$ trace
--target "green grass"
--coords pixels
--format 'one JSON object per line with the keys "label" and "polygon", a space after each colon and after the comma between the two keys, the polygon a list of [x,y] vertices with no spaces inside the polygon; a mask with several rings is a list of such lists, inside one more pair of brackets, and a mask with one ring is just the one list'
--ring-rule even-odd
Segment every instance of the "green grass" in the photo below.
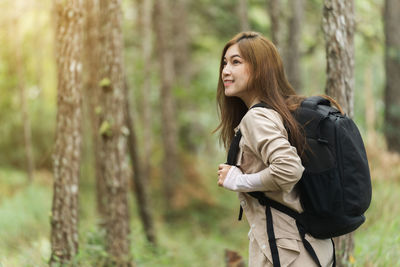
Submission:
{"label": "green grass", "polygon": [[[210,170],[209,182],[211,195],[215,200],[213,204],[205,204],[200,201],[194,201],[185,208],[171,215],[172,219],[167,223],[162,220],[159,210],[155,210],[159,246],[155,248],[146,241],[133,199],[131,197],[131,226],[132,254],[137,266],[183,266],[224,266],[224,248],[238,251],[247,259],[247,225],[246,221],[238,222],[236,218],[238,209],[236,194],[215,187]],[[0,263],[5,267],[36,266],[46,266],[50,253],[49,236],[50,232],[49,215],[52,193],[50,182],[36,182],[31,185],[26,185],[24,172],[9,170],[0,170],[1,189],[4,194],[0,197]],[[366,213],[367,221],[355,234],[354,266],[400,266],[400,204],[400,182],[379,180],[373,182],[373,198],[370,209]],[[100,266],[107,256],[104,247],[103,234],[96,225],[94,187],[87,180],[81,187],[80,208],[80,251],[75,260],[78,266]]]}
{"label": "green grass", "polygon": [[373,186],[373,197],[371,205],[366,214],[367,219],[364,225],[356,232],[355,239],[355,266],[400,266],[400,193],[400,183],[395,181],[374,181]]}

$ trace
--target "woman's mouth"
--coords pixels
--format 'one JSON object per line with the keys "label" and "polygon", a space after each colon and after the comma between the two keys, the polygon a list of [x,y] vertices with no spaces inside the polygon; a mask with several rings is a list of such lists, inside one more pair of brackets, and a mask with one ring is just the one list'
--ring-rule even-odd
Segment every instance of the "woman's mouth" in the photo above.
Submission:
{"label": "woman's mouth", "polygon": [[226,87],[232,84],[233,82],[233,80],[224,80],[224,86]]}

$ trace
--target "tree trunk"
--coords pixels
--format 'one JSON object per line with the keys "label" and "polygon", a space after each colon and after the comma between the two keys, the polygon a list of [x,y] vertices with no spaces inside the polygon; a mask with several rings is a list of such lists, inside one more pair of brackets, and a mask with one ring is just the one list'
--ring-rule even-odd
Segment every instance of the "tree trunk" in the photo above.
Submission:
{"label": "tree trunk", "polygon": [[29,183],[33,182],[34,162],[33,151],[31,133],[31,128],[30,117],[28,109],[29,109],[25,90],[25,80],[21,53],[22,49],[21,42],[20,38],[17,38],[17,43],[15,47],[16,54],[15,55],[16,72],[17,76],[20,100],[22,115],[23,128],[24,138],[25,151],[26,165],[27,174]]}
{"label": "tree trunk", "polygon": [[372,146],[376,146],[377,142],[376,125],[376,116],[375,99],[373,93],[373,68],[371,65],[366,67],[364,74],[365,92],[365,114],[367,133],[367,139],[368,143]]}
{"label": "tree trunk", "polygon": [[129,255],[130,247],[130,241],[128,237],[130,233],[128,199],[128,187],[127,156],[126,151],[127,141],[126,137],[129,133],[125,124],[124,107],[124,75],[122,22],[121,1],[117,0],[100,0],[100,14],[101,36],[100,43],[102,43],[101,60],[100,68],[101,72],[101,115],[102,119],[100,129],[101,140],[100,155],[104,168],[104,175],[106,194],[106,228],[107,250],[113,261],[113,265],[128,266],[131,264]]}
{"label": "tree trunk", "polygon": [[400,10],[400,4],[398,0],[385,0],[384,18],[385,38],[385,71],[386,75],[385,96],[385,135],[387,142],[388,149],[391,151],[400,152],[400,87],[400,27],[399,29],[400,22],[400,18],[399,14]]}
{"label": "tree trunk", "polygon": [[327,64],[327,78],[325,92],[337,100],[342,107],[344,111],[348,116],[353,117],[354,70],[354,4],[353,0],[346,1],[342,0],[325,0],[323,14],[323,27],[325,35]]}
{"label": "tree trunk", "polygon": [[152,22],[153,0],[139,0],[139,17],[140,19],[139,28],[141,32],[142,40],[141,44],[143,65],[143,83],[141,87],[141,118],[143,129],[143,142],[141,142],[143,147],[142,166],[142,175],[150,182],[150,171],[151,167],[150,162],[153,140],[152,131],[152,113],[150,97],[152,89],[151,82],[153,40]]}
{"label": "tree trunk", "polygon": [[301,42],[301,27],[303,19],[303,0],[293,0],[289,1],[291,12],[291,16],[289,22],[288,38],[287,49],[285,54],[286,58],[286,69],[289,81],[294,88],[298,92],[302,91],[301,77],[300,68],[300,59],[301,55],[299,45]]}
{"label": "tree trunk", "polygon": [[165,197],[166,212],[173,207],[172,206],[174,191],[178,183],[178,174],[177,139],[177,131],[174,99],[172,93],[172,88],[175,75],[173,54],[171,50],[170,37],[171,30],[168,26],[170,21],[167,16],[169,12],[169,1],[165,0],[163,1],[156,1],[155,9],[157,15],[156,18],[156,29],[159,58],[160,63],[161,91],[160,98],[162,118],[162,136],[164,152],[163,168],[162,171],[164,177],[162,178]]}
{"label": "tree trunk", "polygon": [[103,224],[105,219],[105,200],[106,202],[105,196],[104,165],[100,157],[100,143],[101,141],[99,132],[102,119],[100,109],[100,88],[99,84],[100,80],[100,75],[99,71],[100,65],[100,50],[101,44],[99,36],[99,3],[95,0],[87,0],[85,3],[86,18],[85,23],[85,38],[84,42],[85,60],[85,93],[84,95],[85,99],[84,103],[88,105],[89,114],[91,126],[91,131],[93,146],[96,188],[97,210],[101,219],[100,224]]}
{"label": "tree trunk", "polygon": [[[190,87],[191,77],[190,50],[189,52],[190,33],[188,23],[188,0],[177,0],[170,2],[171,8],[176,14],[180,15],[171,17],[172,22],[173,26],[172,31],[173,41],[172,45],[175,77],[175,84],[182,87],[186,90]],[[179,107],[183,103],[178,103]]]}
{"label": "tree trunk", "polygon": [[145,179],[148,181],[148,177],[143,176],[142,166],[138,155],[134,124],[130,111],[131,110],[129,100],[129,92],[127,83],[125,78],[125,84],[124,89],[125,99],[124,108],[126,123],[129,132],[128,141],[128,146],[132,164],[133,168],[133,176],[132,180],[134,185],[135,192],[135,196],[137,200],[138,207],[140,215],[146,235],[147,240],[154,245],[156,244],[156,240],[154,226],[154,222],[150,210],[150,201],[149,201]]}
{"label": "tree trunk", "polygon": [[270,19],[271,27],[271,39],[274,44],[279,48],[281,48],[281,41],[280,43],[281,35],[280,22],[281,13],[280,0],[267,0],[267,11],[269,15]]}
{"label": "tree trunk", "polygon": [[[342,0],[324,0],[323,27],[325,35],[327,64],[327,71],[326,94],[336,99],[346,113],[352,118],[353,114],[354,71],[354,5],[353,0],[346,1]],[[353,233],[351,233],[334,239],[336,247],[337,266],[347,266],[348,262],[352,257],[354,246],[354,240]]]}
{"label": "tree trunk", "polygon": [[55,1],[56,21],[56,50],[58,74],[58,104],[56,138],[53,157],[54,171],[54,185],[51,224],[51,244],[52,250],[50,262],[50,266],[59,266],[59,262],[66,263],[72,259],[78,250],[78,186],[81,151],[81,75],[82,65],[80,61],[82,46],[82,18],[80,1],[76,0],[69,1]]}
{"label": "tree trunk", "polygon": [[225,266],[228,267],[245,267],[246,265],[243,258],[240,254],[235,251],[225,249],[225,256],[224,254],[225,262]]}
{"label": "tree trunk", "polygon": [[237,7],[239,9],[237,10],[240,22],[240,31],[247,31],[250,29],[248,17],[248,9],[247,4],[248,6],[247,0],[239,0],[239,3]]}

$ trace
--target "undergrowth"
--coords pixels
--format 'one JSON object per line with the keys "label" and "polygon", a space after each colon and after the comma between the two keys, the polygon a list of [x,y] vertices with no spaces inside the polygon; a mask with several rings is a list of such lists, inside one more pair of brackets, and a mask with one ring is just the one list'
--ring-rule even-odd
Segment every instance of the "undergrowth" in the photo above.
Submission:
{"label": "undergrowth", "polygon": [[[154,247],[146,241],[133,196],[130,200],[131,210],[131,254],[137,266],[195,266],[224,266],[224,249],[237,250],[247,260],[247,222],[237,222],[238,203],[236,194],[216,187],[215,168],[205,167],[211,163],[206,161],[198,163],[202,170],[200,178],[204,179],[201,183],[209,196],[207,201],[197,198],[189,201],[179,209],[170,213],[168,221],[164,220],[160,210],[153,210],[155,216],[158,246]],[[27,184],[25,174],[20,171],[0,168],[0,266],[5,267],[36,266],[46,266],[50,255],[50,226],[49,215],[52,195],[51,174],[45,172],[37,173],[33,184]],[[368,153],[373,181],[373,197],[371,205],[366,214],[366,221],[355,234],[354,266],[400,266],[400,208],[398,204],[400,200],[400,161],[398,155],[368,147]],[[86,180],[80,187],[80,250],[74,261],[75,266],[102,266],[107,260],[104,241],[104,233],[97,225],[94,191],[94,184]]]}

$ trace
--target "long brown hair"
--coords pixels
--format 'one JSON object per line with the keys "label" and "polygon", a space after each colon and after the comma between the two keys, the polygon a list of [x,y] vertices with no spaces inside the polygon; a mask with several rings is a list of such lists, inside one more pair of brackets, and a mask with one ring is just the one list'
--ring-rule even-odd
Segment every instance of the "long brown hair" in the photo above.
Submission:
{"label": "long brown hair", "polygon": [[305,143],[305,136],[291,112],[296,109],[304,97],[298,96],[287,80],[284,71],[282,60],[274,44],[262,35],[256,32],[242,32],[233,37],[225,46],[223,49],[221,58],[217,91],[217,97],[218,109],[221,122],[214,132],[220,129],[220,142],[221,140],[227,150],[233,138],[234,133],[233,129],[238,125],[248,109],[244,102],[239,97],[226,97],[224,91],[225,91],[221,75],[224,67],[223,63],[226,52],[230,46],[237,44],[242,58],[249,64],[250,78],[248,84],[248,90],[255,90],[256,94],[260,100],[270,106],[281,115],[284,125],[288,131],[290,143],[296,148],[300,156],[303,154]]}

